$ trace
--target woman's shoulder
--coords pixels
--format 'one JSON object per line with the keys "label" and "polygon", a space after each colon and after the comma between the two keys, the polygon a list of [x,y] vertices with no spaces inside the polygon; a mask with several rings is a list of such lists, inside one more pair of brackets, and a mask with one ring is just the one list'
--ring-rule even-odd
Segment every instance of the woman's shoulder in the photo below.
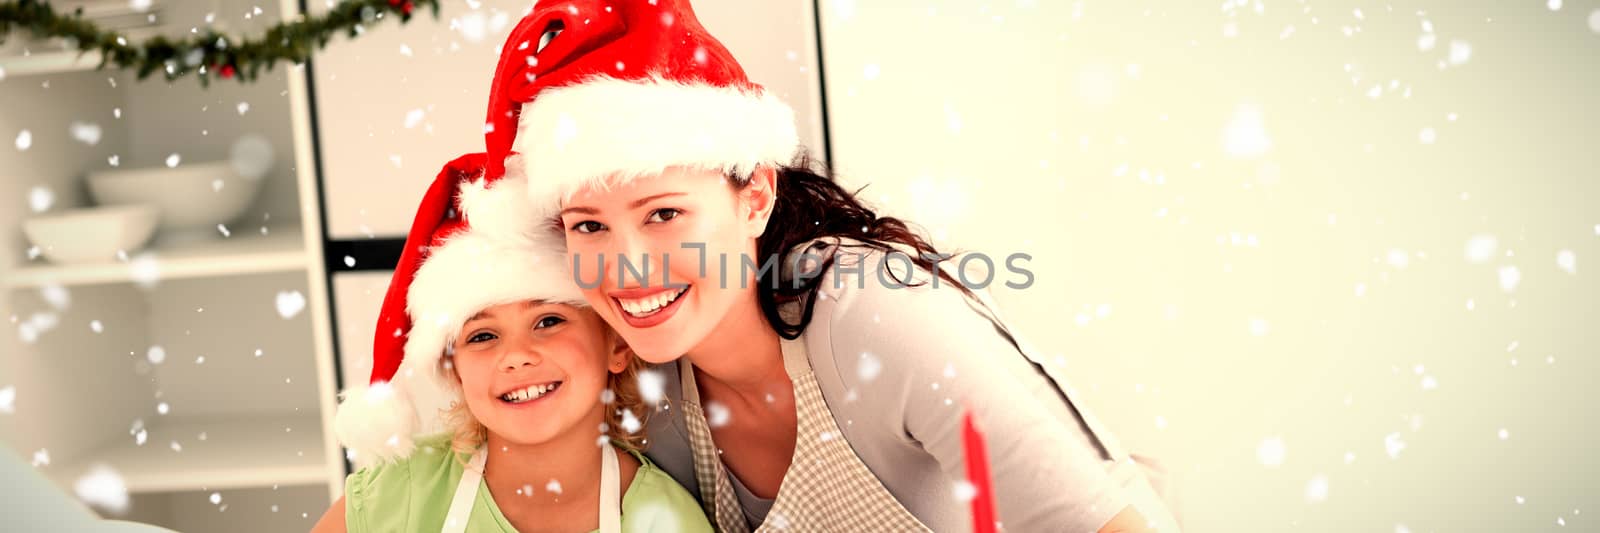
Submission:
{"label": "woman's shoulder", "polygon": [[[885,251],[850,239],[835,238],[811,249],[813,254],[826,254],[834,259],[834,264],[822,272],[812,319],[807,329],[808,349],[817,348],[852,357],[867,349],[867,343],[891,357],[900,352],[917,354],[927,341],[936,341],[942,335],[930,335],[930,330],[956,335],[949,327],[971,332],[975,328],[990,329],[993,325],[979,309],[985,304],[963,290],[963,283],[982,281],[978,273],[957,274],[959,258],[940,261],[939,267],[957,282],[937,276],[934,272],[912,262],[916,252],[901,246]],[[975,294],[987,288],[968,284],[967,288]],[[904,342],[883,342],[898,339]]]}
{"label": "woman's shoulder", "polygon": [[661,531],[666,530],[690,532],[711,531],[710,524],[698,502],[666,472],[661,469],[643,454],[633,450],[627,450],[639,463],[639,467],[623,498],[623,513],[624,529],[631,531]]}

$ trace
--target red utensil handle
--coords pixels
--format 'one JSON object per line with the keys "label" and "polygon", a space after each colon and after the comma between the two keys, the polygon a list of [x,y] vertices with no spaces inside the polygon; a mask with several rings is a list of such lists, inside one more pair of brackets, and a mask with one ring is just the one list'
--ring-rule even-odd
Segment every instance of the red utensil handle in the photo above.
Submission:
{"label": "red utensil handle", "polygon": [[963,416],[963,441],[965,457],[967,480],[976,491],[970,502],[974,533],[994,533],[996,529],[996,515],[984,437],[974,424],[972,413],[969,409]]}

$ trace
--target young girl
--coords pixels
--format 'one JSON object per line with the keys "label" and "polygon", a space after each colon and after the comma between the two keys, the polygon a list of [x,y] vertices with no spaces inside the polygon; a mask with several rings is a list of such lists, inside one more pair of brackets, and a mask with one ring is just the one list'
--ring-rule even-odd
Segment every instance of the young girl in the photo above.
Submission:
{"label": "young girl", "polygon": [[[481,180],[482,153],[451,161],[426,194],[380,313],[371,386],[347,391],[337,416],[337,434],[361,469],[347,478],[344,496],[327,511],[314,531],[711,531],[709,523],[694,498],[641,454],[644,410],[635,375],[641,363],[628,347],[584,301],[536,226],[539,216],[524,206],[526,183],[518,179]],[[439,416],[424,416],[436,405],[449,405]]]}

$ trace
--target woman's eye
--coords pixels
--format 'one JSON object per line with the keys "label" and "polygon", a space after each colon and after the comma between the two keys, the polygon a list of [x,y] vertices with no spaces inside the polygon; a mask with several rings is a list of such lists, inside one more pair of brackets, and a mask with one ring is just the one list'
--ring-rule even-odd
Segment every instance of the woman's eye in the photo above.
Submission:
{"label": "woman's eye", "polygon": [[652,212],[647,222],[665,222],[673,219],[682,213],[682,211],[674,208],[662,208]]}
{"label": "woman's eye", "polygon": [[573,225],[570,230],[580,233],[592,233],[600,231],[604,229],[603,225],[597,222],[591,221],[584,221]]}
{"label": "woman's eye", "polygon": [[535,325],[535,329],[541,329],[555,326],[565,321],[566,320],[558,316],[547,316],[540,319]]}
{"label": "woman's eye", "polygon": [[497,338],[493,333],[485,332],[478,332],[469,337],[467,341],[468,344],[472,344],[490,341]]}

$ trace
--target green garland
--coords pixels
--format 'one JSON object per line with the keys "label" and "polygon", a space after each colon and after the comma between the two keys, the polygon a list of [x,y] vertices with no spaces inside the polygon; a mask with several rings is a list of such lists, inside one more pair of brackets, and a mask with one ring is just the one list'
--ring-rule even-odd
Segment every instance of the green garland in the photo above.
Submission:
{"label": "green garland", "polygon": [[57,14],[49,2],[34,0],[0,0],[0,44],[10,33],[13,26],[28,30],[37,38],[61,37],[82,53],[98,50],[101,54],[100,69],[111,63],[122,69],[134,69],[141,80],[160,70],[169,81],[194,73],[205,86],[213,75],[226,79],[237,77],[242,82],[254,81],[263,67],[269,70],[277,63],[286,60],[298,64],[305,62],[316,49],[323,48],[335,34],[342,32],[351,38],[360,35],[364,27],[389,15],[398,16],[403,23],[409,21],[416,5],[428,6],[437,19],[439,10],[439,0],[345,0],[323,15],[273,25],[261,38],[249,39],[228,36],[209,30],[181,40],[156,35],[136,45],[115,32],[106,31],[82,17],[81,8],[68,15]]}

